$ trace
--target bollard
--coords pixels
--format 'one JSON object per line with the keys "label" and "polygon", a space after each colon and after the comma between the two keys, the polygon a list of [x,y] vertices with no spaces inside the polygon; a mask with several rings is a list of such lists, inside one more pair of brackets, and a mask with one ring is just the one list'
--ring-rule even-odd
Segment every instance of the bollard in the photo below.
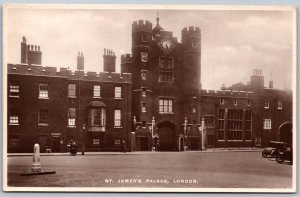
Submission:
{"label": "bollard", "polygon": [[36,143],[34,146],[33,158],[33,162],[31,167],[31,171],[25,171],[20,174],[23,176],[39,175],[50,174],[55,174],[56,172],[57,171],[50,170],[46,170],[42,171],[40,161],[40,148],[39,144]]}
{"label": "bollard", "polygon": [[36,143],[34,146],[33,161],[31,171],[34,172],[41,172],[40,156],[40,148],[39,144]]}

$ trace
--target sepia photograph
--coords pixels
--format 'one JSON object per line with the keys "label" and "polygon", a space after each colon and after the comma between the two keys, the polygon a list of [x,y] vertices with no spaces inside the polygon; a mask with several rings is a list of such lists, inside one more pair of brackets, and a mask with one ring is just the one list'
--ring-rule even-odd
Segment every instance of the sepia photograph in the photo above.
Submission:
{"label": "sepia photograph", "polygon": [[189,5],[136,5],[32,4],[3,4],[3,93],[3,191],[134,192],[258,192],[291,193],[296,192],[296,9],[291,6],[211,6]]}

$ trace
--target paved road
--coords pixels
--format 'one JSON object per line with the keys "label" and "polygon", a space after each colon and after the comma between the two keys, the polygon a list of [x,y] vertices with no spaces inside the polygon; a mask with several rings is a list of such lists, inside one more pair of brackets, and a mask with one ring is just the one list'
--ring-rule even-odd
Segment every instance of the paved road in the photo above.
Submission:
{"label": "paved road", "polygon": [[22,171],[30,169],[32,160],[31,156],[22,156],[8,157],[8,186],[45,187],[148,187],[160,187],[171,188],[176,187],[203,188],[290,188],[292,184],[292,165],[284,164],[278,164],[274,161],[261,157],[261,152],[159,152],[150,154],[117,154],[111,155],[105,154],[101,155],[55,156],[41,156],[42,169],[56,170],[56,174],[25,177],[19,175]]}

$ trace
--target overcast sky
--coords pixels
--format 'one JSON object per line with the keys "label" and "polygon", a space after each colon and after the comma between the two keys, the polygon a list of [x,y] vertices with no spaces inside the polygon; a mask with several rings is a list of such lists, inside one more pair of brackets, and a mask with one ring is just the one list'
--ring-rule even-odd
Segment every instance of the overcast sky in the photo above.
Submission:
{"label": "overcast sky", "polygon": [[[193,25],[201,28],[202,34],[202,50],[201,69],[202,85],[204,89],[219,89],[223,83],[227,86],[239,82],[248,83],[253,68],[262,69],[266,87],[272,73],[275,88],[291,87],[292,79],[292,65],[293,29],[294,25],[292,11],[286,11],[221,10],[159,10],[160,24],[164,29],[170,31],[181,41],[181,31],[184,27]],[[4,29],[5,48],[7,52],[6,59],[8,63],[20,63],[20,44],[24,35],[29,44],[40,45],[43,53],[42,62],[44,66],[67,67],[75,71],[76,65],[76,59],[78,51],[83,51],[85,58],[85,71],[102,71],[103,57],[103,48],[113,49],[116,53],[117,59],[117,71],[119,71],[120,55],[124,53],[131,53],[131,25],[133,21],[141,19],[149,20],[155,27],[156,9],[150,10],[133,10],[71,9],[42,9],[30,8],[16,9],[10,8],[6,14],[6,25]]]}

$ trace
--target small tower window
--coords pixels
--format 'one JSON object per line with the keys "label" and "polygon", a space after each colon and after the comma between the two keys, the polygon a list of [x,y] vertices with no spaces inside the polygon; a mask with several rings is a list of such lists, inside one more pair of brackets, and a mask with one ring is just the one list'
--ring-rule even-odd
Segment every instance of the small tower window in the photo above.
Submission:
{"label": "small tower window", "polygon": [[234,105],[237,105],[238,103],[237,99],[234,99]]}
{"label": "small tower window", "polygon": [[278,109],[282,109],[282,102],[280,101],[278,101]]}
{"label": "small tower window", "polygon": [[251,100],[249,98],[247,101],[247,106],[251,106]]}
{"label": "small tower window", "polygon": [[264,108],[267,109],[269,108],[269,100],[265,100]]}
{"label": "small tower window", "polygon": [[142,112],[146,112],[146,103],[143,102],[142,105]]}
{"label": "small tower window", "polygon": [[142,42],[147,42],[147,35],[143,34],[142,35]]}
{"label": "small tower window", "polygon": [[199,44],[198,45],[198,41],[194,39],[192,42],[192,46],[193,48],[197,48]]}
{"label": "small tower window", "polygon": [[148,53],[146,52],[141,52],[141,61],[144,62],[148,62]]}
{"label": "small tower window", "polygon": [[224,104],[224,98],[220,98],[220,104]]}

